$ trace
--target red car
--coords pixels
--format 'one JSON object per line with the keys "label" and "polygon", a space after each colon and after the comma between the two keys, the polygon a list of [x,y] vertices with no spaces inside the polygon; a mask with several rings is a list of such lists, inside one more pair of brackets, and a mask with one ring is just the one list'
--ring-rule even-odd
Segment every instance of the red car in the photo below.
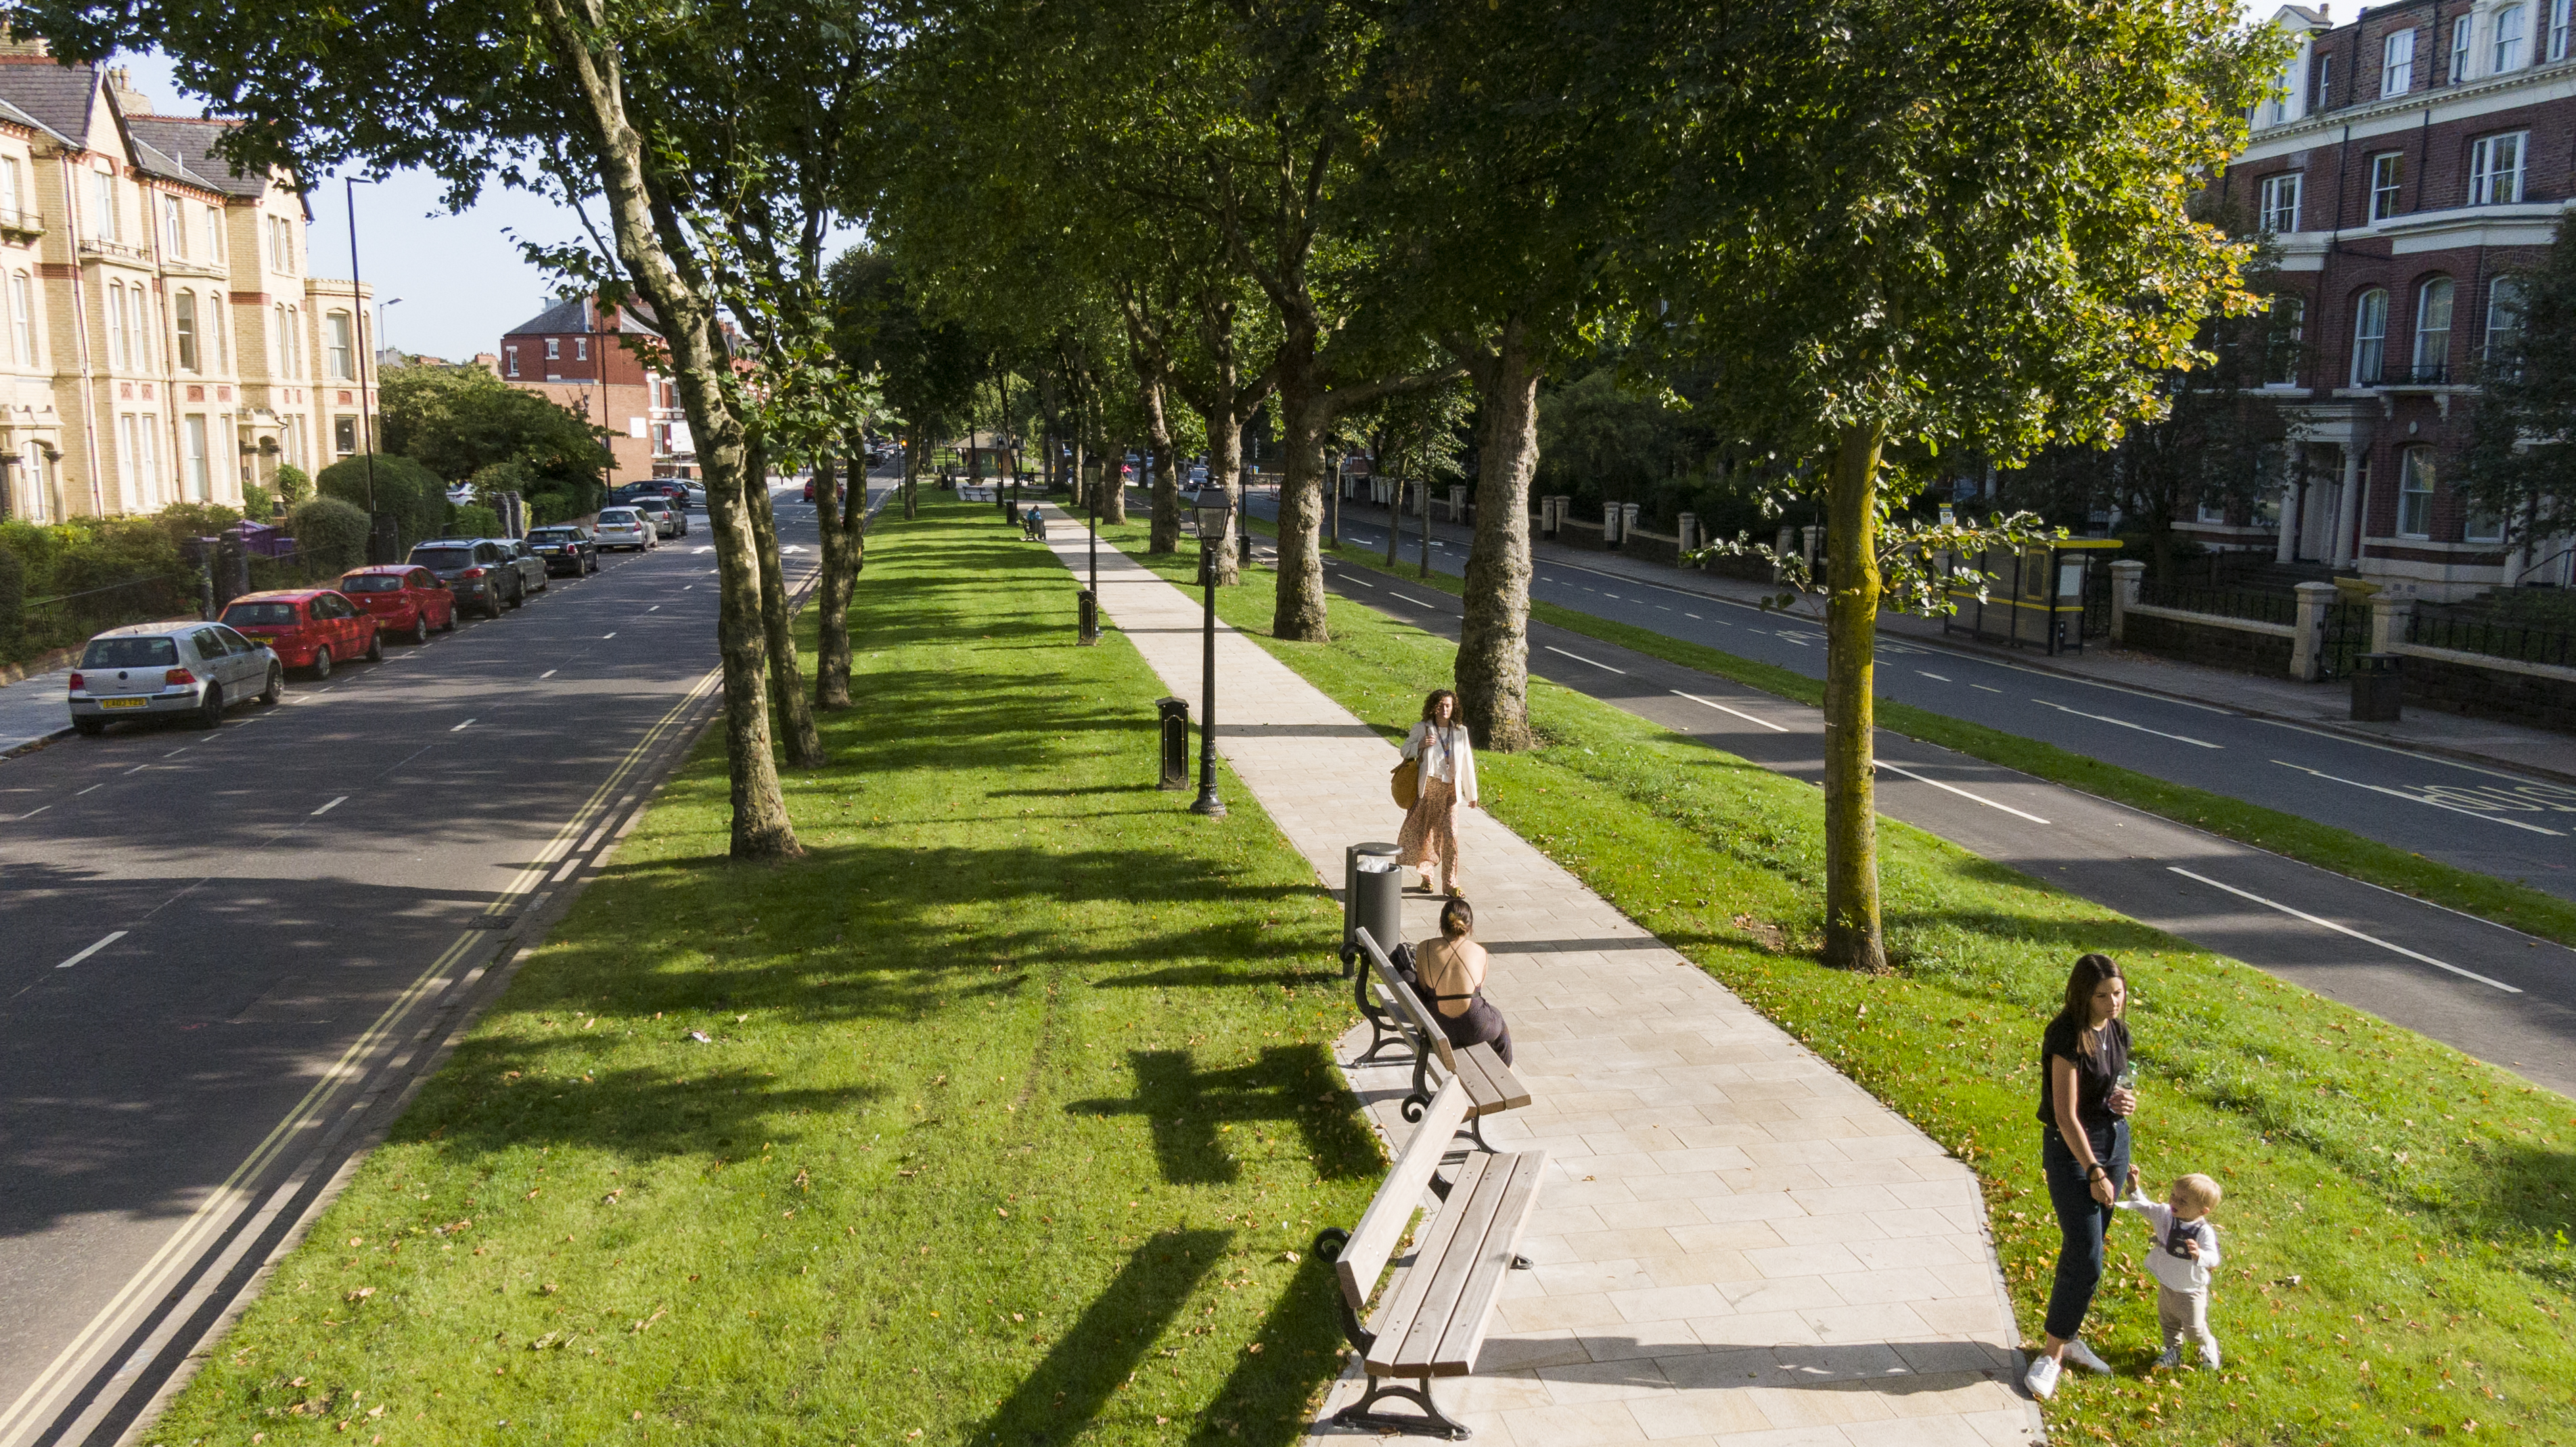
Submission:
{"label": "red car", "polygon": [[336,660],[363,657],[373,662],[383,657],[377,621],[336,589],[275,590],[246,595],[226,605],[220,621],[253,641],[269,646],[287,668],[308,668],[316,680],[328,678]]}
{"label": "red car", "polygon": [[457,625],[454,595],[426,568],[408,564],[366,566],[343,575],[338,590],[374,619],[380,632],[425,645],[431,631],[450,631]]}

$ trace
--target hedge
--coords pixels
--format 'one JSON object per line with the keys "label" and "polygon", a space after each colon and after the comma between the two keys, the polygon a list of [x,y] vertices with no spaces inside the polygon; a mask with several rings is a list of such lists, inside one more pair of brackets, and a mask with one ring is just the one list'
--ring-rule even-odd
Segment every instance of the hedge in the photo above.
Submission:
{"label": "hedge", "polygon": [[[442,480],[420,463],[397,454],[381,453],[372,457],[372,491],[375,511],[393,515],[399,532],[399,548],[406,551],[414,543],[443,535],[447,529],[449,509]],[[322,470],[315,480],[320,496],[335,498],[367,511],[370,493],[369,457],[363,455],[342,460]]]}

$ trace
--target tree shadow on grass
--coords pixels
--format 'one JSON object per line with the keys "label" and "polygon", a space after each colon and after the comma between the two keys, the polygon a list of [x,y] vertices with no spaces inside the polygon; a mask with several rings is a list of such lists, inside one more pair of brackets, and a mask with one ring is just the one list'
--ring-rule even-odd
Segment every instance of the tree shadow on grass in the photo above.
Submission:
{"label": "tree shadow on grass", "polygon": [[1279,1300],[1264,1319],[1260,1332],[1193,1424],[1189,1440],[1196,1447],[1280,1447],[1306,1435],[1306,1406],[1321,1385],[1340,1374],[1342,1337],[1338,1308],[1341,1289],[1330,1265],[1309,1253],[1299,1262]]}
{"label": "tree shadow on grass", "polygon": [[1157,1235],[1136,1249],[1125,1265],[1018,1387],[967,1440],[971,1443],[1006,1443],[1016,1447],[1048,1447],[1080,1435],[1138,1373],[1155,1341],[1166,1333],[1201,1281],[1217,1265],[1234,1234],[1225,1230],[1182,1230]]}
{"label": "tree shadow on grass", "polygon": [[[1238,1179],[1240,1164],[1223,1139],[1237,1123],[1280,1122],[1298,1131],[1319,1178],[1333,1181],[1373,1173],[1383,1161],[1374,1138],[1355,1114],[1341,1107],[1338,1074],[1322,1045],[1266,1046],[1256,1063],[1228,1070],[1198,1071],[1189,1051],[1130,1051],[1138,1089],[1132,1099],[1073,1101],[1063,1107],[1068,1114],[1140,1114],[1147,1118],[1163,1177],[1172,1184],[1225,1184]],[[1238,1148],[1257,1149],[1266,1139],[1257,1135],[1237,1142]]]}

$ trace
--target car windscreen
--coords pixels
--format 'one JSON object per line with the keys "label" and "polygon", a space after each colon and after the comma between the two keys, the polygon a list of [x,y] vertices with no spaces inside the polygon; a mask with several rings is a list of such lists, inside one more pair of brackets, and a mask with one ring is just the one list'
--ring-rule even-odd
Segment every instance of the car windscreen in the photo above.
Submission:
{"label": "car windscreen", "polygon": [[413,563],[436,570],[449,571],[462,570],[473,565],[472,551],[469,547],[415,549],[410,559]]}
{"label": "car windscreen", "polygon": [[598,515],[602,525],[632,525],[636,520],[636,516],[630,509],[606,509]]}
{"label": "car windscreen", "polygon": [[229,605],[221,616],[221,621],[236,629],[245,628],[291,626],[300,621],[293,604],[282,602],[246,602]]}
{"label": "car windscreen", "polygon": [[339,591],[349,594],[400,592],[404,586],[404,578],[398,574],[353,574],[344,577],[339,584]]}
{"label": "car windscreen", "polygon": [[92,669],[167,667],[177,665],[178,659],[174,641],[166,637],[117,637],[95,639],[90,642],[83,656],[82,667]]}

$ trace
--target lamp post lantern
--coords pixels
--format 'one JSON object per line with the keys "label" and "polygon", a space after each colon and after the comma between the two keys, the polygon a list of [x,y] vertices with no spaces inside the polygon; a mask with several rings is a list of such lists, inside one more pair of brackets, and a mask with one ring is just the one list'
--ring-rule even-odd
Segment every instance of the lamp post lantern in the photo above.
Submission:
{"label": "lamp post lantern", "polygon": [[1217,791],[1213,752],[1215,644],[1214,603],[1219,566],[1219,551],[1227,545],[1232,506],[1223,488],[1202,489],[1194,510],[1200,544],[1200,577],[1204,588],[1200,782],[1198,795],[1189,811],[1216,818],[1228,812]]}

